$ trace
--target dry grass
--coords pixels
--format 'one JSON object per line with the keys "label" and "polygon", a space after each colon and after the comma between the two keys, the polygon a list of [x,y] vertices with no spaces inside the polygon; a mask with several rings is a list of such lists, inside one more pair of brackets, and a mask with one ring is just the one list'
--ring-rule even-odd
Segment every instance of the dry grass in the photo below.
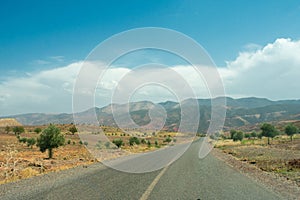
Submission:
{"label": "dry grass", "polygon": [[255,140],[244,140],[241,142],[233,142],[232,140],[228,140],[218,141],[216,147],[220,149],[224,152],[232,155],[238,159],[242,161],[247,162],[253,164],[259,168],[264,171],[273,172],[288,179],[296,181],[300,187],[300,140],[298,134],[293,141],[290,141],[290,138],[285,136],[280,136],[273,140],[271,145],[267,145],[266,138]]}
{"label": "dry grass", "polygon": [[[63,125],[56,125],[66,137],[66,144],[58,149],[54,149],[54,155],[53,159],[47,159],[47,153],[41,153],[38,147],[34,146],[31,148],[26,146],[26,144],[20,143],[13,133],[6,134],[4,128],[0,128],[0,184],[9,182],[54,171],[58,171],[68,169],[80,165],[87,165],[91,163],[107,159],[115,158],[133,153],[152,151],[167,145],[171,145],[175,143],[173,140],[175,136],[181,137],[184,135],[176,132],[168,132],[164,131],[156,132],[149,130],[126,130],[126,134],[120,129],[112,127],[101,127],[105,134],[102,134],[103,138],[105,135],[109,141],[119,138],[123,139],[124,145],[119,150],[112,144],[113,151],[105,146],[104,142],[101,143],[101,148],[97,147],[98,140],[93,141],[88,141],[88,148],[80,142],[86,134],[97,136],[100,136],[99,127],[90,127],[90,131],[80,133],[80,138],[78,134],[73,135],[69,132],[69,128],[74,125],[67,124]],[[44,129],[48,126],[45,125],[41,126],[25,126],[25,133],[21,133],[21,137],[32,138],[36,138],[39,136],[33,131],[36,127]],[[134,136],[151,143],[150,147],[147,143],[129,146],[129,138]],[[164,141],[168,137],[172,138],[172,142],[168,143]],[[156,140],[159,145],[154,145]]]}

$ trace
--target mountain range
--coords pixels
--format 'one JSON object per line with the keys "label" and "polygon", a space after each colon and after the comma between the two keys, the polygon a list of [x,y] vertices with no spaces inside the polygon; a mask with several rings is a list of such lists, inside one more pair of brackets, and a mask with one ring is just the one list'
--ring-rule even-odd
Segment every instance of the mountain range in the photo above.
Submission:
{"label": "mountain range", "polygon": [[[169,130],[177,130],[181,119],[181,105],[187,105],[193,110],[195,100],[188,99],[181,103],[168,101],[155,104],[149,101],[131,102],[127,104],[112,104],[101,108],[95,107],[76,114],[77,115],[81,116],[82,123],[89,123],[89,119],[91,118],[96,114],[99,124],[109,126],[116,126],[116,122],[114,118],[117,114],[118,119],[122,120],[129,129],[133,126],[132,121],[140,126],[144,126],[150,129],[152,128],[147,126],[150,121],[149,110],[156,107],[164,108],[167,116],[164,126],[164,129]],[[225,97],[226,101],[226,116],[224,129],[229,131],[229,129],[246,125],[252,125],[264,122],[290,120],[300,120],[300,100],[286,100],[274,101],[264,98],[258,98],[254,97],[235,99],[229,97]],[[9,116],[9,118],[14,118],[24,125],[39,125],[52,123],[59,124],[66,124],[74,122],[73,115],[65,113],[59,114],[33,113]],[[205,132],[209,126],[211,115],[211,99],[197,99],[199,107],[200,119],[198,128],[198,132]],[[127,120],[128,116],[126,110],[130,111],[131,122]],[[160,119],[158,113],[156,121],[158,122],[164,119]],[[116,113],[114,117],[112,111],[112,110]]]}

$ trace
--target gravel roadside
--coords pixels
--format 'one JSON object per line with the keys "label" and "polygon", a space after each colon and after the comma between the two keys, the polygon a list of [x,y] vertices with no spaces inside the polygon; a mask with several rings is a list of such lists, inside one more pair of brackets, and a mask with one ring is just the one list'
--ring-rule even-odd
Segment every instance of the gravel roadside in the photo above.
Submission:
{"label": "gravel roadside", "polygon": [[299,200],[300,198],[300,189],[295,182],[288,180],[285,178],[275,174],[276,173],[271,173],[263,171],[258,168],[257,167],[246,162],[241,161],[237,159],[231,155],[225,153],[220,150],[215,148],[214,150],[213,148],[212,154],[219,159],[225,162],[225,163],[241,172],[243,174],[257,182],[261,183],[262,184],[284,198],[284,199]]}

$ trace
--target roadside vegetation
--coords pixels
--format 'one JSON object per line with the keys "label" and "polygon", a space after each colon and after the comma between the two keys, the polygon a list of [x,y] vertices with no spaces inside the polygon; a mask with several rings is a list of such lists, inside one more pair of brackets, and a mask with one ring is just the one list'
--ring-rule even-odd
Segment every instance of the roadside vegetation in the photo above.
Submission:
{"label": "roadside vegetation", "polygon": [[[99,132],[79,133],[75,125],[71,124],[51,125],[33,126],[10,126],[0,127],[0,184],[9,182],[49,172],[67,169],[80,165],[87,165],[102,159],[100,158],[94,158],[87,149],[86,147],[99,149],[108,152],[112,149],[120,149],[124,150],[130,154],[131,153],[150,151],[169,145],[173,145],[177,141],[175,137],[179,134],[176,132],[145,130],[127,130],[124,132],[118,128],[102,126],[101,128],[104,132],[109,141],[105,142],[99,141],[94,145],[92,142],[81,139],[78,134],[100,134]],[[103,159],[106,159],[116,155],[107,154]]]}
{"label": "roadside vegetation", "polygon": [[251,130],[245,131],[232,129],[228,132],[221,133],[220,137],[216,143],[215,147],[228,154],[230,154],[239,160],[254,165],[263,171],[275,173],[286,178],[286,179],[295,181],[300,187],[300,137],[298,123],[286,122],[288,123],[278,124],[264,123],[258,125]]}

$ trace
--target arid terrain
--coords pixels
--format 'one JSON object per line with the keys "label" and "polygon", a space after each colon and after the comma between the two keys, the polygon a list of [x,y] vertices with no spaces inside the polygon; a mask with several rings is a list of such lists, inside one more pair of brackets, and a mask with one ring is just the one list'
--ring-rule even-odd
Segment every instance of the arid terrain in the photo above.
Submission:
{"label": "arid terrain", "polygon": [[[119,129],[112,127],[101,127],[110,142],[104,143],[99,141],[94,145],[82,140],[77,133],[72,134],[69,130],[73,125],[72,124],[56,125],[65,137],[65,144],[62,146],[54,150],[54,156],[52,159],[48,159],[47,153],[42,153],[36,145],[28,146],[27,143],[20,142],[12,130],[6,132],[7,123],[0,130],[0,183],[5,183],[21,179],[54,171],[57,171],[72,168],[81,165],[86,166],[86,165],[106,159],[114,158],[115,154],[111,156],[108,152],[103,158],[95,158],[89,151],[88,146],[94,146],[89,149],[103,150],[114,149],[118,148],[112,143],[115,140],[122,140],[121,148],[127,154],[147,151],[151,151],[176,142],[175,136],[179,136],[181,135],[174,132],[137,131],[137,130],[132,131],[128,134],[124,133]],[[38,128],[42,130],[48,126],[44,125],[42,126],[24,126],[25,132],[20,134],[20,138],[33,138],[37,139],[40,133],[36,133],[34,130]],[[137,140],[130,144],[130,139],[132,136],[136,136]],[[98,133],[91,133],[97,135]],[[14,125],[20,125],[19,123]]]}
{"label": "arid terrain", "polygon": [[300,135],[296,134],[293,138],[293,142],[289,139],[291,138],[284,135],[280,135],[271,140],[271,144],[269,146],[267,143],[267,138],[258,139],[256,138],[243,139],[243,141],[238,141],[234,142],[230,139],[220,140],[217,142],[215,147],[222,151],[224,153],[232,155],[235,158],[240,161],[250,164],[263,171],[273,173],[277,176],[283,177],[287,180],[294,181],[300,187]]}

